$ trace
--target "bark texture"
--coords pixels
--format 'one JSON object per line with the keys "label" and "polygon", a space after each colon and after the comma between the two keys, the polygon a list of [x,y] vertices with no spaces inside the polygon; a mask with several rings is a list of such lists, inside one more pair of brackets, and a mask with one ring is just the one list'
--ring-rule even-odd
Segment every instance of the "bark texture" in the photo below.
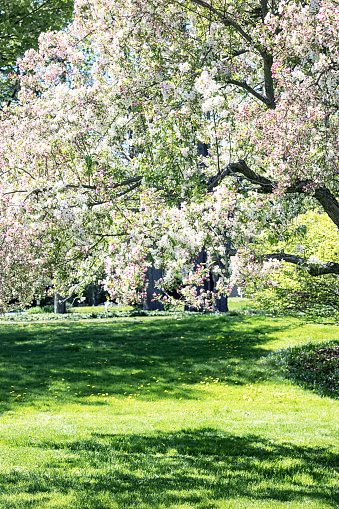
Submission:
{"label": "bark texture", "polygon": [[65,314],[66,312],[66,303],[65,299],[56,292],[54,294],[54,313],[59,314]]}
{"label": "bark texture", "polygon": [[150,311],[158,310],[163,311],[164,307],[163,303],[157,300],[154,300],[153,294],[155,293],[160,296],[163,293],[159,289],[155,287],[155,282],[162,277],[163,273],[162,274],[162,269],[156,269],[152,263],[152,266],[147,269],[146,277],[148,281],[148,284],[146,300],[144,304],[144,309]]}

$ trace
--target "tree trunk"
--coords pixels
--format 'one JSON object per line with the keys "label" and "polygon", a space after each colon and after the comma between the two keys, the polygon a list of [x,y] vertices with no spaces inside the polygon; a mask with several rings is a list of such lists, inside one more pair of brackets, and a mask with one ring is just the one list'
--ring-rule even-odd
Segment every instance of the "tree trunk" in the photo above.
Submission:
{"label": "tree trunk", "polygon": [[54,294],[54,313],[59,314],[65,314],[66,312],[66,300],[62,297],[56,292]]}
{"label": "tree trunk", "polygon": [[214,309],[214,311],[224,312],[228,312],[228,298],[227,296],[223,296],[219,299],[217,299],[213,307]]}
{"label": "tree trunk", "polygon": [[[228,312],[228,296],[226,296],[222,295],[221,298],[216,300],[213,306],[213,310],[215,311],[222,312]],[[214,273],[212,269],[210,271],[210,289],[212,292],[217,283],[218,279],[218,275]]]}
{"label": "tree trunk", "polygon": [[[201,291],[213,291],[218,279],[218,277],[211,268],[209,275],[209,280],[205,280],[203,287],[197,287],[197,292],[199,296]],[[213,306],[214,311],[224,312],[228,312],[228,301],[227,296],[221,296],[221,298],[216,300]],[[203,248],[200,252],[197,258],[195,266],[206,263],[207,259],[205,248]],[[185,310],[189,311],[202,312],[205,310],[202,308],[197,308],[190,306],[185,306]]]}
{"label": "tree trunk", "polygon": [[91,286],[91,304],[92,306],[96,306],[96,291],[95,291],[96,289],[94,283],[92,283]]}
{"label": "tree trunk", "polygon": [[156,269],[152,262],[152,266],[147,269],[146,277],[148,281],[148,284],[146,300],[144,304],[144,309],[149,311],[158,310],[163,311],[164,307],[163,303],[157,300],[154,300],[153,294],[161,295],[163,293],[159,289],[155,287],[155,282],[162,277],[162,269]]}
{"label": "tree trunk", "polygon": [[[194,270],[199,265],[207,263],[206,262],[206,252],[204,246],[201,251],[199,253],[195,263]],[[199,312],[203,312],[204,310],[202,307],[198,308],[191,306],[185,305],[185,311]],[[197,287],[197,294],[199,295],[202,290],[209,290],[210,281],[205,281],[203,287]]]}

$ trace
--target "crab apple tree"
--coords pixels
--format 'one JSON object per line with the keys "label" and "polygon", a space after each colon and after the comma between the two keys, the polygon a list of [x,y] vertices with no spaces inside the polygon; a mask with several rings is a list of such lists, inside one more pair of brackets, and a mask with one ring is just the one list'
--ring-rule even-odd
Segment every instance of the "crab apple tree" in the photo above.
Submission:
{"label": "crab apple tree", "polygon": [[[64,31],[41,34],[38,50],[29,50],[18,63],[20,71],[19,103],[3,109],[0,122],[1,206],[7,218],[1,224],[0,274],[3,306],[13,298],[5,281],[13,281],[19,300],[29,298],[22,288],[30,282],[50,277],[61,294],[78,289],[95,277],[101,279],[113,298],[134,303],[143,298],[148,284],[145,275],[151,265],[164,270],[159,284],[165,300],[208,306],[235,283],[245,285],[254,277],[265,286],[274,284],[274,276],[287,263],[302,266],[312,277],[339,273],[337,259],[325,259],[316,264],[284,243],[284,252],[278,249],[287,229],[307,210],[322,210],[338,228],[339,224],[338,181],[339,7],[331,0],[290,2],[259,0],[165,0],[76,0],[74,22]],[[9,251],[24,260],[19,286],[15,282],[15,266],[7,261]],[[216,275],[213,290],[196,291],[198,286],[212,274]],[[204,246],[207,260],[200,266],[195,260]],[[23,230],[22,242],[16,241]]]}

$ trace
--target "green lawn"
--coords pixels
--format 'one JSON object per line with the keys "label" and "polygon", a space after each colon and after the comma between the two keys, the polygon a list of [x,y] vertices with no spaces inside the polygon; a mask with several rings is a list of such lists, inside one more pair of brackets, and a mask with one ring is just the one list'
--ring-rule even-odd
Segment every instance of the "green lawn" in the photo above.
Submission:
{"label": "green lawn", "polygon": [[271,352],[293,345],[339,339],[339,326],[304,323],[297,319],[241,315],[174,318],[142,318],[56,323],[0,323],[0,507],[34,509],[118,509],[310,508],[314,509],[339,507],[339,400],[321,396],[282,379],[273,364],[265,358]]}

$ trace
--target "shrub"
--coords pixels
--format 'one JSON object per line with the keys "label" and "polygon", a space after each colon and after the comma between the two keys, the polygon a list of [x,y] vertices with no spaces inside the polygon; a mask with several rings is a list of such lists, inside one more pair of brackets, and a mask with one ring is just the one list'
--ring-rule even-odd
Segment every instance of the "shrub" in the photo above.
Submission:
{"label": "shrub", "polygon": [[30,315],[36,314],[40,314],[42,311],[40,307],[32,307],[27,310],[27,313]]}
{"label": "shrub", "polygon": [[46,305],[41,308],[41,309],[43,313],[53,313],[54,311],[54,306],[52,305]]}
{"label": "shrub", "polygon": [[320,393],[334,397],[339,398],[339,340],[325,343],[311,343],[298,347],[291,347],[285,350],[281,350],[273,356],[275,362],[280,368],[284,377],[289,379],[307,388],[315,390]]}

